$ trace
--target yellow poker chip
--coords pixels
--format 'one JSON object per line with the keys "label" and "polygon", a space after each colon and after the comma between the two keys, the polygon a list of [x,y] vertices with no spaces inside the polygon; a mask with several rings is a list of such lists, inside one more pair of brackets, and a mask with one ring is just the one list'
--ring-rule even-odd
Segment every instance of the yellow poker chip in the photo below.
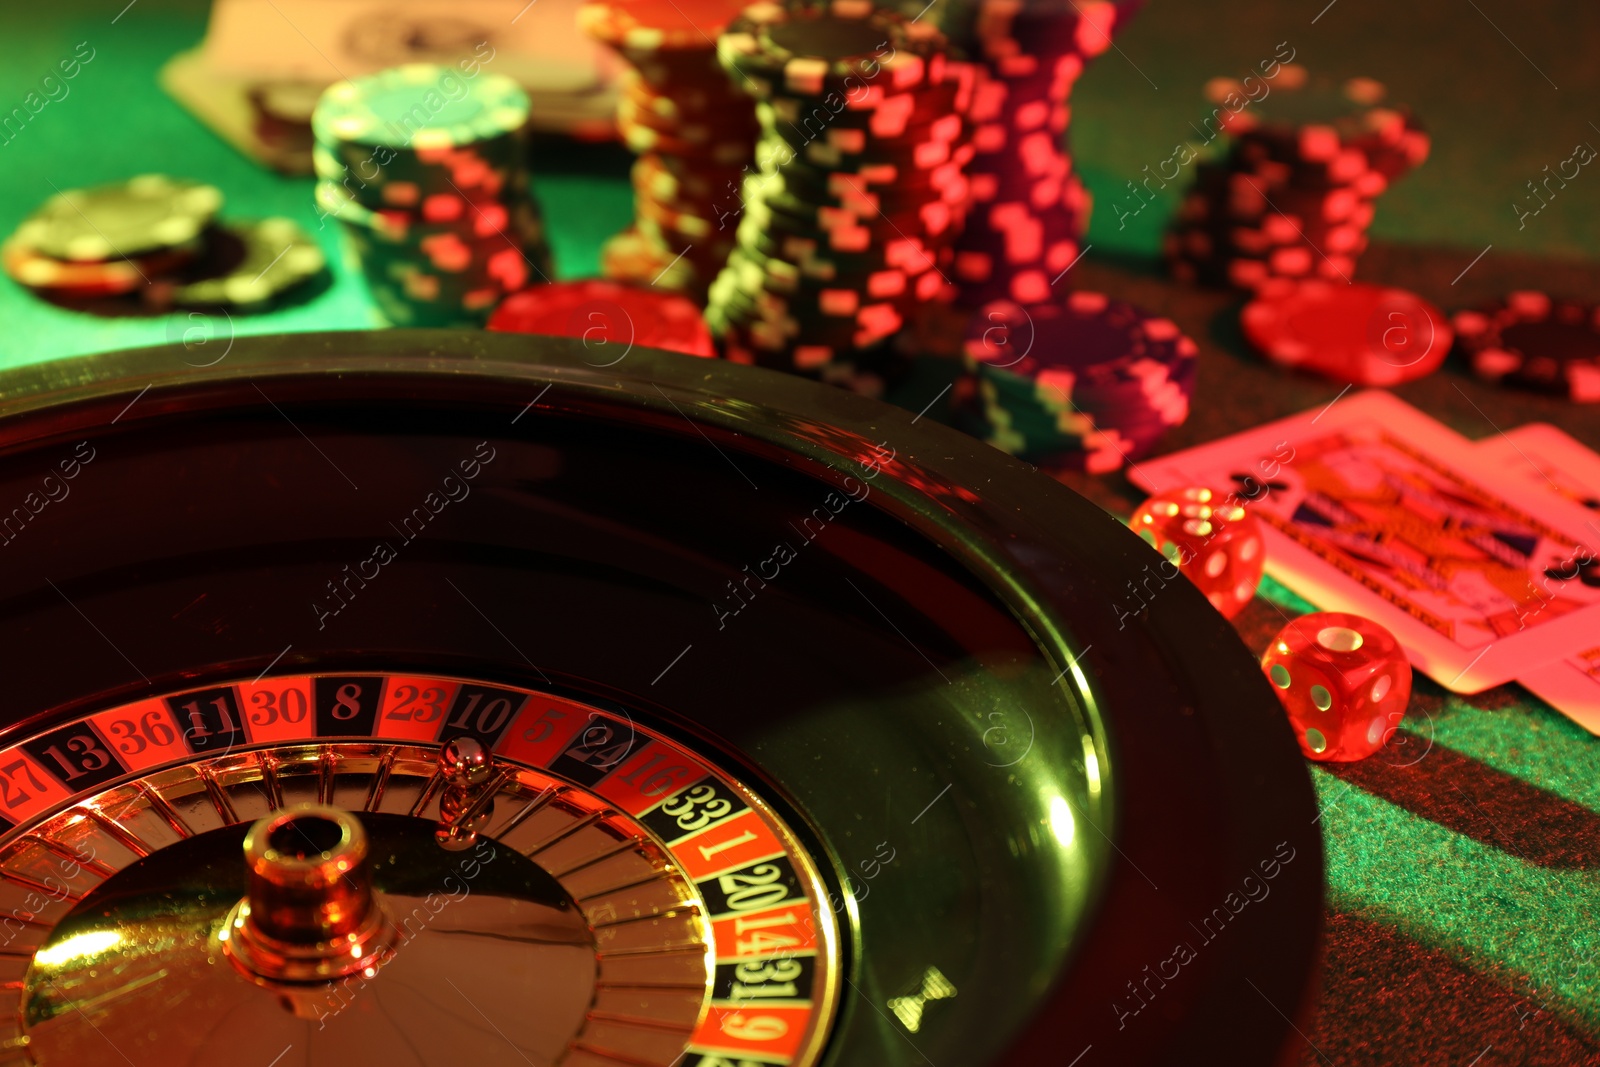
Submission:
{"label": "yellow poker chip", "polygon": [[132,292],[182,267],[195,258],[200,244],[198,240],[143,256],[99,262],[74,263],[45,255],[17,235],[0,245],[0,263],[11,278],[32,290],[68,297],[112,296]]}
{"label": "yellow poker chip", "polygon": [[54,259],[76,263],[92,263],[124,259],[183,246],[195,241],[218,212],[224,199],[216,186],[149,173],[120,182],[57,193],[24,221],[15,236],[22,244]]}

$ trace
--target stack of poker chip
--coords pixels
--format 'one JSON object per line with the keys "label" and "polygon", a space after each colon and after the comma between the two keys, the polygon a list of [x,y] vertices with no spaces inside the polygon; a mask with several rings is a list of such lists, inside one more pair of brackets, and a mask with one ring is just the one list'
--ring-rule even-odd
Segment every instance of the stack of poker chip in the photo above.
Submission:
{"label": "stack of poker chip", "polygon": [[1591,300],[1556,298],[1539,291],[1519,291],[1481,308],[1457,312],[1453,318],[1457,351],[1480,379],[1588,403],[1600,403],[1600,305]]}
{"label": "stack of poker chip", "polygon": [[382,317],[396,326],[482,325],[502,297],[550,275],[549,255],[526,167],[529,100],[523,89],[508,77],[481,72],[469,78],[449,66],[409,64],[330,86],[313,113],[318,212],[337,218]]}
{"label": "stack of poker chip", "polygon": [[966,372],[951,397],[957,425],[1004,451],[1053,469],[1099,473],[1115,470],[1149,453],[1166,431],[1186,420],[1195,383],[1197,348],[1171,321],[1098,293],[1076,291],[1050,302],[1026,306],[1002,300],[981,308],[969,327],[964,358]]}
{"label": "stack of poker chip", "polygon": [[820,377],[866,393],[879,393],[897,365],[888,343],[919,303],[952,296],[947,270],[968,195],[963,167],[970,156],[962,116],[972,84],[972,67],[948,61],[939,31],[861,0],[835,0],[812,8],[760,2],[747,8],[718,41],[718,55],[737,83],[755,96],[763,134],[757,148],[758,170],[746,178],[735,249],[710,290],[707,318],[729,359]]}
{"label": "stack of poker chip", "polygon": [[111,314],[133,314],[176,307],[228,309],[249,312],[264,310],[325,272],[325,259],[317,243],[289,218],[271,218],[254,221],[218,221],[223,195],[212,185],[150,173],[114,183],[57,193],[29,215],[0,249],[6,274],[43,297],[61,305]]}
{"label": "stack of poker chip", "polygon": [[973,199],[964,233],[957,246],[953,272],[963,306],[974,308],[1001,299],[1027,304],[1047,300],[1052,286],[1077,258],[1092,203],[1063,144],[1069,121],[1068,95],[1087,61],[1109,47],[1117,20],[1117,8],[1105,0],[980,0],[973,33],[983,71],[969,111],[975,155],[968,169]]}
{"label": "stack of poker chip", "polygon": [[579,10],[579,23],[590,36],[612,47],[629,65],[622,78],[616,125],[623,140],[638,156],[632,171],[635,217],[630,227],[607,241],[601,252],[602,273],[613,280],[648,284],[683,292],[700,301],[732,249],[741,180],[753,160],[757,126],[750,98],[732,85],[717,60],[715,40],[747,0],[586,0]]}
{"label": "stack of poker chip", "polygon": [[1405,109],[1383,105],[1384,87],[1368,78],[1337,83],[1313,81],[1302,66],[1285,63],[1274,78],[1261,82],[1269,88],[1258,102],[1250,102],[1241,83],[1219,78],[1207,85],[1207,96],[1219,107],[1217,126],[1233,137],[1225,161],[1197,163],[1195,181],[1165,239],[1165,252],[1172,274],[1182,280],[1254,290],[1270,279],[1319,277],[1348,282],[1354,275],[1357,258],[1366,248],[1376,200],[1390,183],[1426,159],[1430,138]]}

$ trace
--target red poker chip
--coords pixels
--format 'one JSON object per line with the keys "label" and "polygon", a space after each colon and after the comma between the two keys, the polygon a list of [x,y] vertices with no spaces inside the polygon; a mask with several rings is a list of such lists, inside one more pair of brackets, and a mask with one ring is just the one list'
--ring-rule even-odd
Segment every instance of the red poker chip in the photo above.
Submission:
{"label": "red poker chip", "polygon": [[715,358],[713,340],[696,304],[679,294],[599,280],[546,283],[514,293],[499,304],[487,324],[490,331],[577,337],[595,354],[591,362],[607,367],[625,356],[634,346],[667,350],[704,358]]}
{"label": "red poker chip", "polygon": [[1365,386],[1391,386],[1423,377],[1438,369],[1452,346],[1453,332],[1442,310],[1404,289],[1355,282],[1274,279],[1263,286],[1241,313],[1241,326],[1248,341],[1273,363],[1305,370],[1342,382]]}

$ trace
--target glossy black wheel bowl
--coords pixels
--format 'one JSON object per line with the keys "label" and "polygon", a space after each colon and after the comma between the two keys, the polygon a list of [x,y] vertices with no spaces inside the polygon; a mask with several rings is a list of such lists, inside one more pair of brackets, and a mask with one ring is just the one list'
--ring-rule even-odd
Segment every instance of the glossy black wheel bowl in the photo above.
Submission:
{"label": "glossy black wheel bowl", "polygon": [[[49,363],[0,376],[0,654],[6,662],[4,738],[154,692],[265,673],[366,669],[448,672],[616,700],[732,766],[786,810],[831,878],[846,926],[846,984],[824,1063],[952,1067],[1276,1062],[1290,1046],[1309,997],[1321,910],[1322,861],[1312,789],[1277,703],[1248,650],[1194,588],[1169,584],[1140,616],[1122,609],[1153,552],[1102,510],[1021,463],[925,418],[775,373],[640,349],[601,369],[577,341],[496,334],[390,331],[241,338],[217,364],[198,369],[178,346]],[[916,996],[933,967],[955,991],[898,1013],[889,1001]]]}

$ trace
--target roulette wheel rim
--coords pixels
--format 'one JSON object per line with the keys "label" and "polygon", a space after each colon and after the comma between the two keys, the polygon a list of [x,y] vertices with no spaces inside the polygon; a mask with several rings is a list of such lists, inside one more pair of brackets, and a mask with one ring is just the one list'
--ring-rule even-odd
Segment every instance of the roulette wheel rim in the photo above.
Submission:
{"label": "roulette wheel rim", "polygon": [[[1251,657],[1193,588],[1150,584],[1151,550],[1089,502],[982,444],[896,409],[771,372],[635,349],[624,364],[602,367],[578,340],[422,331],[240,338],[216,364],[201,368],[178,346],[38,365],[6,376],[0,413],[0,460],[14,476],[86,439],[116,465],[140,434],[160,434],[268,417],[334,481],[350,479],[319,445],[394,437],[386,422],[400,406],[502,417],[495,442],[539,435],[549,425],[637,434],[701,450],[695,462],[719,473],[725,493],[743,493],[747,473],[871,500],[871,515],[1005,609],[1068,696],[1030,729],[1083,742],[1076,771],[1067,757],[1038,772],[1096,786],[1061,802],[1068,830],[1045,818],[1059,845],[1011,841],[1012,851],[1083,859],[1057,930],[1037,933],[1055,954],[1049,967],[1018,959],[1018,988],[999,991],[989,1005],[1019,1004],[990,1037],[971,1038],[993,1064],[1090,1061],[1097,1050],[1122,1062],[1161,1062],[1173,1052],[1268,1063],[1288,1044],[1309,997],[1321,908],[1321,854],[1313,793],[1275,700]],[[221,680],[356,671],[397,673],[418,659],[340,638],[290,654],[272,635],[214,619],[206,638],[155,625],[163,639],[216,649],[191,662],[164,662],[154,644],[115,630],[134,660],[101,645],[79,677],[20,683],[0,744],[11,746],[108,708]],[[677,665],[671,648],[640,681],[616,688],[590,676],[591,703],[619,694],[678,739],[727,761],[775,808],[836,883],[842,865],[840,823],[816,819],[818,803],[773,749],[726,739],[725,728],[683,721],[682,699],[648,691]],[[923,1055],[902,1007],[937,1038],[939,1015],[961,1001],[931,978],[892,988],[878,982],[865,887],[856,883],[840,913],[839,1015],[821,1063],[851,1063],[859,1028],[872,1028],[912,1063]],[[21,529],[6,544],[41,567],[0,594],[12,617],[59,627],[114,615],[110,573],[130,589],[161,568],[151,557],[112,567],[82,562],[85,541],[114,536],[78,521],[64,544],[46,530]],[[990,784],[956,791],[995,805],[997,828],[1039,801],[1006,799],[1020,775],[1004,747],[1022,726],[1008,711],[967,729],[974,742],[955,769]],[[505,647],[476,659],[441,654],[415,671],[544,688]],[[317,413],[352,404],[383,416],[336,439],[323,436]],[[860,614],[943,672],[891,618],[860,589]],[[935,779],[904,812],[901,824],[941,820]],[[55,517],[43,512],[33,523],[65,530],[66,496]],[[988,929],[985,939],[1014,947],[1021,932]],[[139,512],[133,500],[103,506],[128,522]],[[758,600],[712,609],[723,623]],[[197,469],[209,462],[198,444],[184,462]],[[343,614],[323,599],[317,622]],[[1131,598],[1140,581],[1151,606]],[[442,561],[459,578],[462,557]],[[19,636],[19,656],[37,651]]]}

